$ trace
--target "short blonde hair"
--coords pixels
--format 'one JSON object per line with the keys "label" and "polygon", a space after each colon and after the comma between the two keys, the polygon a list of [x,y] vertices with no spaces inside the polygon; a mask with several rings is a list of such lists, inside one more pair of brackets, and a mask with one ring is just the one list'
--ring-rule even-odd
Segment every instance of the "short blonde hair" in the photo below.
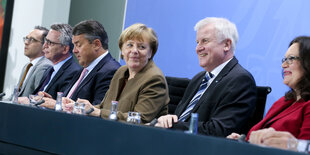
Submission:
{"label": "short blonde hair", "polygon": [[[152,51],[152,55],[150,59],[152,59],[156,52],[158,48],[158,40],[157,36],[155,32],[152,28],[150,28],[145,25],[140,23],[135,23],[137,24],[134,24],[125,29],[121,34],[119,40],[119,47],[121,51],[124,43],[125,42],[129,40],[135,40],[144,41],[145,38],[149,43],[150,47]],[[123,55],[121,55],[122,60],[123,59]]]}

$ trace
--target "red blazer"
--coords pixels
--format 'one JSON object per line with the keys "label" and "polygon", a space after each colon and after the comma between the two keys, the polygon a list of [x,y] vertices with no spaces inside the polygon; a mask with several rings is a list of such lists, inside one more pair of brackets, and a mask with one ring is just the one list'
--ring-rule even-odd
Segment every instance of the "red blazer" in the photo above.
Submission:
{"label": "red blazer", "polygon": [[265,128],[273,127],[276,131],[287,131],[289,132],[297,138],[300,139],[310,139],[310,101],[309,99],[306,103],[303,99],[300,99],[299,101],[292,105],[293,101],[294,100],[285,101],[285,97],[282,97],[272,105],[272,106],[267,113],[264,119],[254,126],[251,129],[248,133],[247,138],[248,139],[251,132],[254,131]]}

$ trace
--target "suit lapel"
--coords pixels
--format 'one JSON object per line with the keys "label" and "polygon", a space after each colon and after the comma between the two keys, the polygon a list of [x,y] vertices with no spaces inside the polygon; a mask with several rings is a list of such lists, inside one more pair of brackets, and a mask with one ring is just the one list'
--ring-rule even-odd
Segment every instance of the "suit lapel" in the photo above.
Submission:
{"label": "suit lapel", "polygon": [[267,123],[263,126],[267,126],[280,119],[281,118],[282,118],[292,113],[300,108],[304,107],[303,106],[303,103],[306,103],[304,102],[300,102],[300,99],[299,101],[293,104],[292,103],[291,101],[287,101],[282,105],[278,107],[282,107],[278,109],[273,113],[275,115],[271,116],[268,116],[271,118],[270,121],[266,122]]}
{"label": "suit lapel", "polygon": [[[187,88],[187,89],[192,92],[188,95],[188,96],[186,101],[182,102],[184,103],[180,105],[180,109],[182,109],[175,114],[179,117],[185,110],[192,99],[197,92],[200,86],[201,82],[204,77],[206,72],[200,72],[197,79],[191,79],[196,81],[190,81],[194,84],[190,84],[188,85],[192,87]],[[186,95],[185,93],[184,95]]]}
{"label": "suit lapel", "polygon": [[78,87],[77,89],[72,96],[75,96],[81,89],[82,88],[88,83],[104,65],[107,62],[112,58],[109,52],[103,59],[99,61],[99,62],[94,68],[87,76]]}
{"label": "suit lapel", "polygon": [[214,89],[215,89],[217,85],[233,68],[238,62],[238,61],[234,56],[233,58],[220,72],[217,76],[212,82],[205,92],[201,97],[198,102],[193,109],[192,113],[193,112],[197,111],[197,110],[200,106],[200,105],[204,103],[204,104],[208,104],[208,100],[210,97],[210,96],[214,95]]}
{"label": "suit lapel", "polygon": [[64,63],[58,71],[50,82],[50,83],[47,87],[45,91],[47,92],[51,87],[51,83],[55,83],[61,76],[62,75],[63,75],[65,70],[70,66],[73,59],[73,58],[72,56],[69,60]]}
{"label": "suit lapel", "polygon": [[34,77],[34,73],[38,65],[40,65],[44,59],[44,57],[43,57],[41,58],[40,58],[38,62],[37,61],[36,65],[32,66],[33,67],[30,72],[26,73],[29,74],[25,82],[24,80],[24,83],[26,84],[23,84],[21,90],[20,91],[20,95],[24,90],[27,82],[28,83],[32,77],[33,75]]}

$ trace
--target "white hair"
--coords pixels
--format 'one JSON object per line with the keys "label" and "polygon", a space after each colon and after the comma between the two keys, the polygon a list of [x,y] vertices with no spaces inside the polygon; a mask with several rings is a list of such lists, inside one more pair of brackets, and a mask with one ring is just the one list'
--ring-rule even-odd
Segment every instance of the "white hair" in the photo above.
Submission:
{"label": "white hair", "polygon": [[234,53],[236,46],[237,43],[239,38],[237,29],[235,24],[228,20],[229,19],[214,17],[208,17],[206,18],[205,18],[196,23],[194,30],[197,31],[207,25],[211,24],[215,27],[216,31],[215,33],[217,38],[218,42],[220,42],[226,39],[230,39],[232,43],[232,49],[233,53]]}

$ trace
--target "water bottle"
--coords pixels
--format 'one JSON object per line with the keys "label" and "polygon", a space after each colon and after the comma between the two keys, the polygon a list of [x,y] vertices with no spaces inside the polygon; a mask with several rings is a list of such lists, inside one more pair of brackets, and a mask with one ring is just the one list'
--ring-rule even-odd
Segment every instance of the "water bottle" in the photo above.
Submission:
{"label": "water bottle", "polygon": [[61,92],[57,92],[57,98],[55,106],[55,111],[62,111],[62,99],[63,93]]}
{"label": "water bottle", "polygon": [[18,86],[14,86],[14,88],[12,96],[12,103],[14,104],[18,104],[19,88]]}
{"label": "water bottle", "polygon": [[197,134],[197,130],[198,120],[198,115],[199,117],[198,113],[191,113],[191,117],[189,129],[190,130],[186,131],[186,133],[195,134]]}
{"label": "water bottle", "polygon": [[111,105],[112,103],[111,108],[111,112],[109,116],[109,119],[112,120],[116,121],[117,119],[117,107],[118,101],[112,101]]}

